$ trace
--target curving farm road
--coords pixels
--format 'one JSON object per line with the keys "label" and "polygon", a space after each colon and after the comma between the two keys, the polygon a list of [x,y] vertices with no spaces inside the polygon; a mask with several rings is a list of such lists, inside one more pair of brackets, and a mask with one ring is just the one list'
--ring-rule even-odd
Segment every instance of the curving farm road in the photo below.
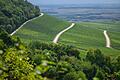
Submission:
{"label": "curving farm road", "polygon": [[57,34],[53,41],[53,43],[57,43],[59,39],[59,38],[63,33],[67,31],[73,27],[74,27],[75,23],[72,23],[69,27],[63,30]]}
{"label": "curving farm road", "polygon": [[38,18],[43,16],[44,14],[45,13],[41,13],[39,16],[29,20],[23,23],[20,27],[10,34],[10,36],[12,36],[20,29],[27,23]]}
{"label": "curving farm road", "polygon": [[105,32],[103,32],[106,39],[106,46],[107,48],[111,48],[110,38],[109,37],[106,30],[103,31]]}

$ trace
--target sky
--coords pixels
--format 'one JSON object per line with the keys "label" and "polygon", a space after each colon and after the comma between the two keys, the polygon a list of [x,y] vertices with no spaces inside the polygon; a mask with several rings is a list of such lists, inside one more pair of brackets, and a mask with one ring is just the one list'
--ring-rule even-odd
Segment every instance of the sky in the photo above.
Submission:
{"label": "sky", "polygon": [[117,4],[115,3],[120,4],[120,0],[27,0],[35,4],[39,4],[43,5],[48,4]]}

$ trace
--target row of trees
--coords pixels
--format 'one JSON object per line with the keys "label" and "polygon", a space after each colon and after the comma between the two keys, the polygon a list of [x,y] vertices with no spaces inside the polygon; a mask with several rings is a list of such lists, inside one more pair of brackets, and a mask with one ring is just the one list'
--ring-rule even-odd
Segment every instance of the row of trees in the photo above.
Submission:
{"label": "row of trees", "polygon": [[17,28],[23,23],[27,20],[37,16],[40,14],[40,11],[38,6],[34,6],[26,0],[0,0],[0,28],[6,29],[5,30],[9,33],[13,32],[16,28]]}
{"label": "row of trees", "polygon": [[50,80],[120,80],[120,56],[116,57],[118,58],[113,59],[109,56],[107,56],[103,55],[101,51],[98,49],[92,49],[85,51],[86,56],[83,58],[81,55],[83,51],[75,47],[67,45],[61,44],[56,45],[56,44],[49,43],[33,42],[30,45],[29,43],[29,47],[21,43],[20,39],[16,37],[9,37],[7,33],[5,31],[1,30],[0,37],[0,80],[8,79],[9,80],[45,80],[43,79]]}

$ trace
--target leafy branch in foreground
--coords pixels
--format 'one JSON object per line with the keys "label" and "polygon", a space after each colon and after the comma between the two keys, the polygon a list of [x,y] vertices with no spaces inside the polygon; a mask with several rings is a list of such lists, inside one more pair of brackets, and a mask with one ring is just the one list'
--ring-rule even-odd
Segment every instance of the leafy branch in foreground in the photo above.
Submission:
{"label": "leafy branch in foreground", "polygon": [[[98,49],[92,49],[85,51],[79,49],[75,47],[68,45],[61,44],[45,43],[37,42],[33,42],[27,46],[21,42],[19,38],[17,37],[10,37],[5,31],[1,31],[0,36],[0,79],[5,80],[3,79],[14,80],[45,80],[43,79],[52,80],[80,80],[78,79],[87,80],[107,80],[105,79],[114,80],[112,79],[119,80],[120,78],[120,67],[119,69],[120,63],[120,56],[116,57],[118,58],[113,59],[109,56],[107,56],[103,55],[101,51]],[[85,57],[81,56],[81,53],[82,55],[84,51]]]}

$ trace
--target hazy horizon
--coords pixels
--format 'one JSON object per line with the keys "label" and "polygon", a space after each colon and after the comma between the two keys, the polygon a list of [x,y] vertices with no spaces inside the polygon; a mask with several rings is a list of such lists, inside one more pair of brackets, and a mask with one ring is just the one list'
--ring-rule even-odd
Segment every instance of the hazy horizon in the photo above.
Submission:
{"label": "hazy horizon", "polygon": [[98,0],[100,1],[96,0],[27,0],[30,2],[34,4],[47,5],[54,5],[67,4],[120,4],[120,0]]}

